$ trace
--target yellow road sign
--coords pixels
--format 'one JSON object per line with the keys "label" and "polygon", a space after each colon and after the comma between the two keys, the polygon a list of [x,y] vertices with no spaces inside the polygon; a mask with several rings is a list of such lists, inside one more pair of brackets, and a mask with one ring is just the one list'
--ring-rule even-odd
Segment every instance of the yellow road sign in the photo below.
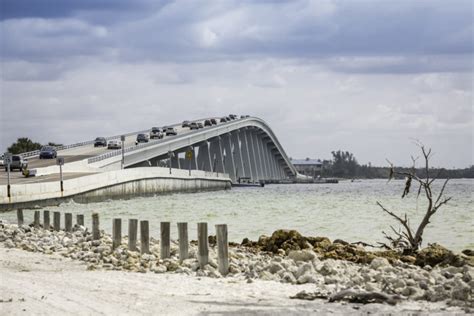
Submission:
{"label": "yellow road sign", "polygon": [[193,157],[193,151],[189,150],[186,152],[185,158],[186,156],[186,159],[191,160]]}

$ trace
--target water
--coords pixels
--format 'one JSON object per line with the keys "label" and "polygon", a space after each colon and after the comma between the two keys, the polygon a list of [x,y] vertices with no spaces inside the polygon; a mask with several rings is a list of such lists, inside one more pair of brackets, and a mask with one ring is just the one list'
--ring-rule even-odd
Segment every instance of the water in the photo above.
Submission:
{"label": "water", "polygon": [[[261,234],[269,235],[278,228],[296,229],[305,235],[316,236],[326,236],[332,239],[338,238],[353,242],[358,241],[373,243],[380,241],[385,242],[382,231],[390,231],[389,225],[400,226],[376,205],[376,201],[380,201],[385,207],[400,214],[407,213],[413,227],[417,226],[425,212],[426,203],[422,195],[417,201],[415,186],[408,198],[400,199],[404,186],[404,181],[364,180],[360,182],[343,181],[338,184],[312,184],[268,185],[263,188],[236,188],[227,191],[207,192],[191,194],[174,194],[86,204],[65,203],[57,207],[49,207],[48,210],[85,214],[86,224],[90,227],[90,216],[93,211],[100,212],[101,227],[111,232],[112,218],[123,218],[124,231],[126,235],[128,218],[136,218],[150,221],[151,236],[159,237],[159,221],[172,221],[172,238],[177,238],[176,222],[189,222],[190,239],[196,239],[196,223],[202,221],[208,222],[210,233],[214,234],[214,225],[225,223],[229,225],[229,241],[240,242],[245,236],[256,241]],[[451,249],[458,251],[467,248],[474,248],[473,227],[474,212],[473,194],[474,180],[462,179],[449,181],[445,192],[447,196],[452,196],[452,200],[435,214],[425,232],[424,245],[429,242],[437,242]],[[16,212],[1,213],[0,218],[16,222]],[[33,220],[33,210],[25,210],[25,221]],[[442,180],[438,180],[434,186],[434,192],[438,192],[442,184]]]}

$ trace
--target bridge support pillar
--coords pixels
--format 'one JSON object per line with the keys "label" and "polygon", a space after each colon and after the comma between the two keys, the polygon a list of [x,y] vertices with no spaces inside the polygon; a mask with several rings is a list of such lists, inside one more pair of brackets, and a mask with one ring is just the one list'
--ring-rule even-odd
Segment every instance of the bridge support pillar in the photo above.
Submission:
{"label": "bridge support pillar", "polygon": [[180,161],[178,155],[178,153],[176,152],[174,152],[174,156],[171,159],[171,164],[172,168],[175,168],[180,169]]}
{"label": "bridge support pillar", "polygon": [[235,168],[236,180],[237,182],[240,177],[245,177],[245,172],[243,162],[242,151],[240,139],[239,135],[239,131],[236,131],[231,134],[232,144],[232,150],[234,158]]}
{"label": "bridge support pillar", "polygon": [[230,134],[226,134],[222,136],[223,151],[224,149],[225,153],[225,162],[224,160],[225,173],[228,173],[233,182],[237,181],[236,180],[236,174],[235,169],[234,156],[231,143],[231,136]]}
{"label": "bridge support pillar", "polygon": [[262,156],[258,139],[258,136],[256,132],[252,132],[252,136],[254,148],[254,152],[256,153],[256,160],[257,172],[259,180],[264,180],[265,177],[264,172],[264,168],[262,158]]}
{"label": "bridge support pillar", "polygon": [[199,146],[197,158],[197,166],[199,170],[210,171],[212,171],[212,161],[210,157],[209,144],[207,141],[205,142]]}
{"label": "bridge support pillar", "polygon": [[251,166],[250,146],[249,146],[247,134],[247,130],[241,130],[240,133],[240,138],[242,142],[241,145],[242,152],[243,158],[243,167],[244,165],[245,176],[251,178],[249,179],[253,179],[253,174]]}
{"label": "bridge support pillar", "polygon": [[210,142],[210,152],[212,160],[212,171],[215,172],[219,172],[224,173],[222,149],[221,140],[221,139],[222,138],[218,137]]}
{"label": "bridge support pillar", "polygon": [[260,177],[258,165],[258,157],[257,155],[255,143],[253,131],[249,129],[246,132],[248,140],[248,144],[250,148],[250,163],[253,175],[252,178],[253,181],[257,181],[261,179]]}

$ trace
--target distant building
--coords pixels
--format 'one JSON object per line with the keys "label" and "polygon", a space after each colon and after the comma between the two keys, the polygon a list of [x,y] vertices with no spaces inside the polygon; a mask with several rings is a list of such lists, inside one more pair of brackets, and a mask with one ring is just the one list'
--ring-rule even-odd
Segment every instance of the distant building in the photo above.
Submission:
{"label": "distant building", "polygon": [[292,159],[291,161],[299,173],[309,176],[313,177],[314,178],[321,175],[322,168],[323,166],[323,162],[319,159],[313,159],[307,158],[305,159]]}

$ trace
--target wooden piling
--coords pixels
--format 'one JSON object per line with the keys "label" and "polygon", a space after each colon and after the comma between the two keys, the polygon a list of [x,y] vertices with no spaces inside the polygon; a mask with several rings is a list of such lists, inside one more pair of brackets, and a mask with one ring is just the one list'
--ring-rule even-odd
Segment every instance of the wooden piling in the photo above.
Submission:
{"label": "wooden piling", "polygon": [[141,247],[141,252],[142,254],[151,252],[149,250],[149,221],[145,220],[144,221],[140,221],[140,227]]}
{"label": "wooden piling", "polygon": [[65,231],[68,232],[72,232],[72,213],[65,213]]}
{"label": "wooden piling", "polygon": [[170,257],[170,222],[161,222],[160,225],[160,232],[161,236],[160,245],[160,250],[161,259],[165,259]]}
{"label": "wooden piling", "polygon": [[198,234],[198,260],[201,268],[203,268],[207,263],[208,265],[209,258],[208,237],[208,230],[207,223],[203,222],[197,224]]}
{"label": "wooden piling", "polygon": [[130,251],[136,251],[138,250],[136,244],[137,246],[137,236],[138,224],[138,220],[136,219],[129,219],[128,232],[128,247]]}
{"label": "wooden piling", "polygon": [[40,211],[35,211],[34,214],[34,226],[36,229],[40,228]]}
{"label": "wooden piling", "polygon": [[53,227],[55,231],[59,231],[60,229],[60,223],[61,213],[59,212],[54,212],[53,215]]}
{"label": "wooden piling", "polygon": [[216,235],[217,247],[218,263],[218,267],[219,271],[222,275],[226,275],[228,273],[229,269],[228,246],[228,232],[226,223],[221,225],[216,225]]}
{"label": "wooden piling", "polygon": [[93,213],[92,216],[92,228],[93,240],[99,240],[100,238],[99,221],[99,214],[97,213]]}
{"label": "wooden piling", "polygon": [[177,223],[178,228],[179,244],[179,257],[180,261],[182,261],[189,258],[188,250],[189,245],[188,242],[188,226],[186,222],[180,222],[182,223]]}
{"label": "wooden piling", "polygon": [[79,226],[85,226],[84,223],[84,215],[82,214],[77,214],[76,217],[76,224]]}
{"label": "wooden piling", "polygon": [[23,210],[22,209],[18,209],[17,212],[17,220],[18,226],[20,226],[24,224]]}
{"label": "wooden piling", "polygon": [[46,210],[43,213],[43,227],[45,230],[49,230],[50,228],[50,211]]}
{"label": "wooden piling", "polygon": [[117,218],[113,219],[113,243],[112,248],[114,249],[120,246],[122,237],[122,229],[121,220],[120,218]]}

